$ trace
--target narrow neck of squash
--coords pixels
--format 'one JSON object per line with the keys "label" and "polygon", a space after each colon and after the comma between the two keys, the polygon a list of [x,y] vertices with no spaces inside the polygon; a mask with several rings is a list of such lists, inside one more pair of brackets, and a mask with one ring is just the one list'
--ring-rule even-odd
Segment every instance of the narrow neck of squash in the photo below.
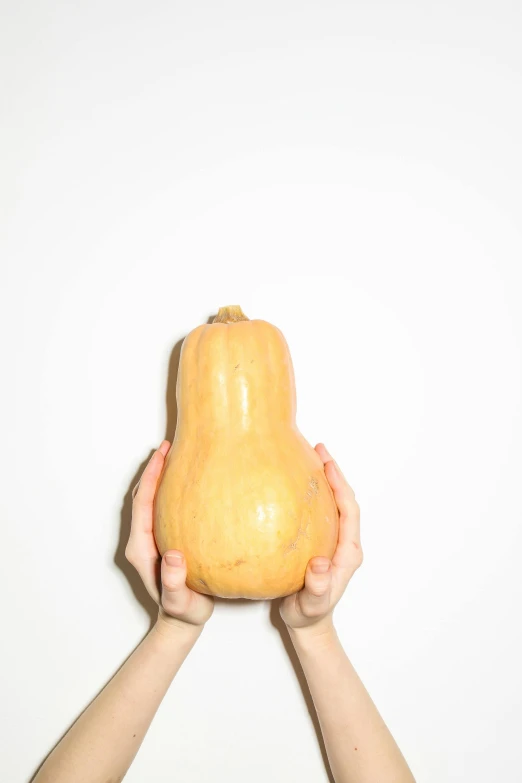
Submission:
{"label": "narrow neck of squash", "polygon": [[220,307],[218,313],[212,323],[234,323],[240,321],[248,321],[249,319],[243,312],[239,305],[232,305],[228,306]]}

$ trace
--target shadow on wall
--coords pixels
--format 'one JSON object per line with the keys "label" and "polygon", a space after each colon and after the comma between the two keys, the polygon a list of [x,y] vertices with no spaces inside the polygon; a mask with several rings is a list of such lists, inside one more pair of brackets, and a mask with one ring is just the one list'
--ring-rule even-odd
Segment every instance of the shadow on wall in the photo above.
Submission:
{"label": "shadow on wall", "polygon": [[[118,545],[114,558],[114,562],[126,577],[136,598],[149,615],[151,626],[155,623],[157,616],[157,606],[148,593],[137,571],[126,559],[125,552],[130,533],[132,514],[132,493],[154,451],[151,450],[137,469],[124,496],[120,516],[120,532]],[[172,442],[176,430],[177,414],[176,386],[181,348],[185,338],[181,338],[175,345],[170,355],[167,379],[166,400],[166,428],[165,439]]]}
{"label": "shadow on wall", "polygon": [[[157,618],[157,607],[145,588],[137,572],[125,557],[125,550],[130,532],[132,513],[132,492],[152,454],[152,449],[135,472],[123,500],[120,518],[120,537],[114,559],[115,563],[125,575],[136,598],[149,615],[151,629]],[[271,601],[269,605],[269,619],[273,626],[280,632],[282,643],[295,671],[303,697],[316,733],[324,764],[330,783],[335,783],[331,773],[318,720],[308,686],[297,655],[289,637],[288,632],[279,612],[279,601]],[[166,398],[166,428],[165,439],[172,443],[176,429],[178,411],[177,406],[176,389],[181,349],[185,337],[175,344],[170,356],[167,381]],[[247,599],[237,599],[234,603],[239,606],[253,603]],[[215,598],[216,604],[230,604],[228,599]],[[215,316],[210,316],[207,323],[211,324]]]}

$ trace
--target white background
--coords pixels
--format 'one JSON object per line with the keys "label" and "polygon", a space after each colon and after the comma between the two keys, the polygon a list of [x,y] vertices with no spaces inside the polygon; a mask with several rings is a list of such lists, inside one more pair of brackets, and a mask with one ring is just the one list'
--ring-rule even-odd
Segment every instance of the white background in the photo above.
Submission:
{"label": "white background", "polygon": [[[129,491],[151,449],[173,430],[165,405],[173,347],[222,305],[239,303],[249,316],[273,321],[286,335],[296,367],[299,427],[310,441],[324,440],[347,474],[361,504],[365,561],[335,614],[342,641],[420,783],[518,781],[521,774],[521,533],[522,165],[522,6],[513,2],[142,2],[22,2],[2,4],[1,347],[2,611],[2,780],[26,783],[55,742],[141,639],[150,621],[137,584],[122,557],[129,523]],[[128,775],[130,781],[318,783],[327,780],[315,732],[291,661],[264,603],[241,606],[222,603],[171,687]]]}

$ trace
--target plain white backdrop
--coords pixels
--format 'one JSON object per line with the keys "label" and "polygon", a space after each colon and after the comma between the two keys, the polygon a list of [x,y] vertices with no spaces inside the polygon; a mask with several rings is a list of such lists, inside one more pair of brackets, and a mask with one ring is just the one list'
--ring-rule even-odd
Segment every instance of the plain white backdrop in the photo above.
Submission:
{"label": "plain white backdrop", "polygon": [[[128,492],[143,461],[165,435],[167,379],[172,349],[181,338],[225,304],[240,304],[250,317],[272,321],[284,331],[295,363],[299,427],[312,443],[323,439],[345,471],[360,500],[365,561],[335,614],[341,640],[421,783],[519,781],[522,773],[521,719],[522,377],[522,109],[522,7],[512,2],[290,2],[25,1],[1,4],[1,362],[2,698],[2,780],[26,783],[56,741],[130,653],[148,628],[149,616],[136,598],[117,555],[128,518]],[[264,603],[241,606],[221,604],[173,684],[126,779],[139,781],[316,783],[327,779],[315,732],[294,670]]]}

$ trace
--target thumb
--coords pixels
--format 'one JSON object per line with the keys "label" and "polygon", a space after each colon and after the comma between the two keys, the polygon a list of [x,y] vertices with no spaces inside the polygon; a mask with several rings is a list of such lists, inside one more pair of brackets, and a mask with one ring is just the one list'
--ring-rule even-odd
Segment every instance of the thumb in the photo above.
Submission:
{"label": "thumb", "polygon": [[309,562],[306,570],[304,587],[298,595],[300,608],[303,614],[308,617],[317,617],[327,613],[330,608],[330,598],[332,579],[332,565],[330,560],[325,557],[314,557]]}
{"label": "thumb", "polygon": [[176,550],[168,550],[162,558],[161,571],[162,592],[161,601],[164,610],[169,614],[173,616],[183,613],[186,609],[190,599],[190,592],[186,585],[186,577],[187,573],[186,564],[183,554]]}

